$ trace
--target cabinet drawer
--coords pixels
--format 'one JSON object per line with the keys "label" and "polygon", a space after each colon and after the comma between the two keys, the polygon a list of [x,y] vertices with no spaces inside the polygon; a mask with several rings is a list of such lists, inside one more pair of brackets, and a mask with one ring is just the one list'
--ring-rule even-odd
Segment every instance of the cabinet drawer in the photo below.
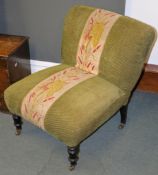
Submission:
{"label": "cabinet drawer", "polygon": [[10,59],[8,59],[8,66],[10,82],[13,83],[25,77],[30,74],[30,62],[29,60],[16,57],[10,57]]}

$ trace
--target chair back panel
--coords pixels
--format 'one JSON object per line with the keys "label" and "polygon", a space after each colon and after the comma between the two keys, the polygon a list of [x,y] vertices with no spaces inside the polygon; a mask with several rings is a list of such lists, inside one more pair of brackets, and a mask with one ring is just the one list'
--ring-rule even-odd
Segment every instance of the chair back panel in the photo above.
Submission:
{"label": "chair back panel", "polygon": [[[106,41],[100,55],[99,70],[99,74],[109,81],[121,88],[122,90],[130,92],[133,88],[137,81],[141,73],[144,63],[147,58],[152,47],[155,39],[156,33],[154,28],[146,24],[131,18],[123,16],[118,14],[119,15],[117,19],[112,25],[108,34],[106,38]],[[80,40],[83,35],[87,21],[90,19],[91,15],[97,9],[93,8],[84,6],[74,6],[70,11],[66,17],[65,22],[63,35],[62,50],[62,55],[63,63],[68,64],[74,66],[77,64],[77,59],[78,49],[80,44]],[[89,29],[92,31],[94,29]],[[99,26],[99,22],[97,25]]]}

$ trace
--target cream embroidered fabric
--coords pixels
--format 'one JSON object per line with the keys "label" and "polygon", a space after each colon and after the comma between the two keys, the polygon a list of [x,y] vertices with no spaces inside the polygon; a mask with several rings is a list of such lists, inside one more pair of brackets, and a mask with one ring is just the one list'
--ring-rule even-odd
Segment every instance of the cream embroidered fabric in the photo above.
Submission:
{"label": "cream embroidered fabric", "polygon": [[89,17],[83,30],[79,43],[76,59],[77,62],[76,67],[77,67],[83,70],[90,72],[94,74],[98,74],[99,68],[100,59],[104,46],[107,37],[109,32],[113,25],[120,15],[115,13],[100,9],[96,9]]}

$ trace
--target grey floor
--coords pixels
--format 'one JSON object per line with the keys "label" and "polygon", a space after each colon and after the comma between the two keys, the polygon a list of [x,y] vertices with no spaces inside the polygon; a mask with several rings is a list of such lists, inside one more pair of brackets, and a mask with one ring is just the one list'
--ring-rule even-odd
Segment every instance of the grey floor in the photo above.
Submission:
{"label": "grey floor", "polygon": [[68,165],[66,149],[64,145],[34,126],[25,121],[22,135],[18,137],[14,135],[14,129],[10,115],[0,113],[0,175],[66,175],[70,174],[77,175],[147,175],[158,175],[158,94],[136,92],[133,97],[129,107],[129,111],[128,122],[126,126],[123,130],[118,130],[119,116],[118,114],[102,127],[94,134],[81,144],[80,159],[75,171],[70,172],[67,167]]}

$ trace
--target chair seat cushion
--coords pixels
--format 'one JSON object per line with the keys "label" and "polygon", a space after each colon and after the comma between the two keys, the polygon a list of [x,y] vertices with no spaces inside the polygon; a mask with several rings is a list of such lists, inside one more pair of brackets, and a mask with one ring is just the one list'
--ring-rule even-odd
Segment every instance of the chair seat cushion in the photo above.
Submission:
{"label": "chair seat cushion", "polygon": [[37,84],[48,77],[52,74],[65,69],[66,68],[71,67],[65,64],[61,64],[61,65],[56,66],[45,69],[32,74],[21,80],[15,83],[10,86],[5,90],[4,95],[5,101],[11,113],[16,114],[21,116],[21,104],[23,99],[30,90]]}
{"label": "chair seat cushion", "polygon": [[[94,76],[81,82],[74,86],[69,89],[58,98],[49,108],[45,116],[44,121],[44,129],[50,134],[62,141],[69,146],[75,146],[78,144],[90,134],[95,131],[98,127],[111,117],[122,105],[125,99],[125,93],[120,89],[118,87],[99,76]],[[9,87],[5,92],[5,100],[10,111],[14,114],[20,115],[22,118],[21,106],[24,98],[33,87],[38,83],[42,81],[51,75],[70,67],[70,66],[62,64],[61,65],[54,67],[46,69],[31,75]]]}

